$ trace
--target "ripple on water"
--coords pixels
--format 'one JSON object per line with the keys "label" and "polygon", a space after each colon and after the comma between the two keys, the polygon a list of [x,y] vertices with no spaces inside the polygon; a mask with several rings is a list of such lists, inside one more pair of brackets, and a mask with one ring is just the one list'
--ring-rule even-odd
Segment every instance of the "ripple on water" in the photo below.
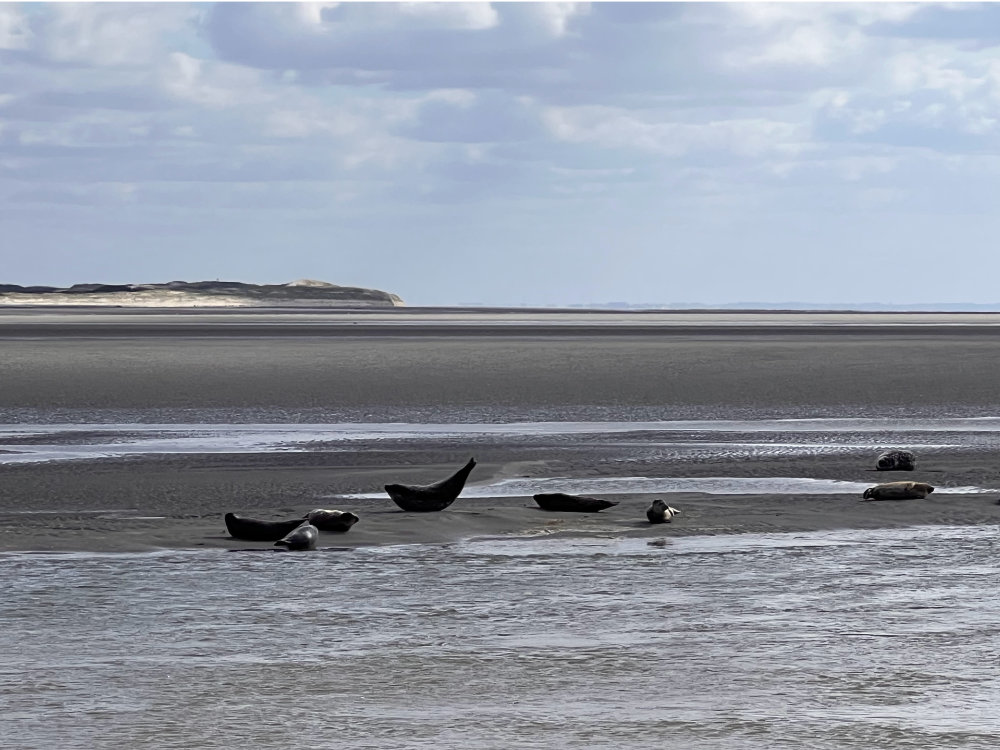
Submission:
{"label": "ripple on water", "polygon": [[[451,439],[475,440],[491,437],[520,440],[571,436],[576,439],[642,434],[647,446],[659,445],[672,454],[694,458],[708,449],[713,455],[752,456],[812,456],[875,450],[884,447],[884,440],[900,441],[929,450],[948,448],[993,449],[1000,443],[1000,417],[919,419],[877,418],[803,419],[517,422],[495,423],[343,423],[207,424],[203,423],[149,424],[14,424],[0,425],[0,464],[54,461],[116,459],[124,456],[196,453],[249,453],[330,450],[359,441]],[[693,436],[742,436],[738,439],[693,443],[682,438]],[[796,440],[758,442],[744,436],[791,436]],[[665,443],[656,441],[665,434],[674,436]],[[817,438],[808,443],[799,436]]]}
{"label": "ripple on water", "polygon": [[675,538],[666,547],[650,547],[641,539],[470,540],[449,547],[416,545],[364,550],[345,556],[231,555],[211,550],[132,555],[8,555],[0,557],[6,604],[0,612],[0,700],[5,706],[0,728],[11,747],[181,747],[287,747],[289,733],[307,732],[314,747],[498,747],[580,746],[720,748],[995,747],[1000,737],[1000,719],[992,708],[997,691],[995,623],[999,617],[996,527],[934,528]]}

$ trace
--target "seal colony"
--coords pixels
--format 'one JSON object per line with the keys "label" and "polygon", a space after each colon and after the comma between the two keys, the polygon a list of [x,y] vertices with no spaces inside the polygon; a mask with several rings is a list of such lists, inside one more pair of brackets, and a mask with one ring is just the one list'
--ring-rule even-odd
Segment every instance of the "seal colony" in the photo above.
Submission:
{"label": "seal colony", "polygon": [[[233,538],[249,541],[271,542],[276,546],[292,550],[306,550],[315,549],[320,532],[344,534],[361,520],[356,514],[342,510],[317,508],[298,518],[273,521],[243,517],[230,512],[224,518],[227,529]],[[392,501],[405,512],[428,513],[439,512],[451,506],[461,494],[471,473],[477,464],[473,457],[468,462],[447,478],[428,485],[387,484],[383,487]],[[562,513],[597,513],[619,505],[619,501],[556,492],[532,494],[533,501],[542,511]],[[864,490],[862,499],[866,501],[924,499],[936,489],[930,484],[913,481],[897,481],[871,486]],[[880,454],[876,460],[877,470],[913,470],[916,461],[910,451],[893,450]],[[653,499],[644,514],[648,523],[654,525],[669,524],[682,512],[660,498]]]}

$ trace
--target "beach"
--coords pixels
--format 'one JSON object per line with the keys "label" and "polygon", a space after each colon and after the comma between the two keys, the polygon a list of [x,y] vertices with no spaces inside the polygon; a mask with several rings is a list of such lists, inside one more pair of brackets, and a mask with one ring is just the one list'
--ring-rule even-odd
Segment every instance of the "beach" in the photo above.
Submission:
{"label": "beach", "polygon": [[[545,747],[686,748],[696,749],[996,747],[1000,729],[994,708],[1000,504],[1000,404],[994,386],[1000,327],[994,316],[398,310],[384,312],[0,310],[0,554],[6,605],[0,615],[0,728],[8,745],[19,748],[280,748],[296,740],[316,747],[512,749]],[[222,517],[228,512],[265,520],[298,519],[317,507],[355,512],[360,520],[346,533],[321,533],[315,551],[295,552],[229,537]],[[386,483],[426,484],[448,477],[472,457],[478,461],[458,499],[442,512],[403,513],[384,492]],[[597,513],[545,512],[531,496],[562,491],[618,503]],[[894,479],[927,482],[936,488],[926,499],[864,502],[865,488]],[[887,448],[913,451],[915,471],[877,472],[876,457]],[[644,511],[655,497],[681,511],[670,524],[650,525]]]}
{"label": "beach", "polygon": [[[731,313],[654,314],[523,311],[433,311],[403,308],[389,312],[241,311],[192,312],[0,310],[0,420],[7,428],[0,441],[0,551],[124,551],[159,549],[267,547],[230,539],[221,520],[225,512],[269,519],[296,517],[320,506],[356,512],[362,519],[348,534],[323,534],[321,545],[346,548],[403,543],[446,543],[473,537],[592,534],[650,537],[1000,522],[1000,477],[989,442],[918,448],[925,436],[905,420],[989,417],[1000,413],[993,369],[1000,349],[996,316],[747,314]],[[514,429],[507,434],[350,435],[267,447],[206,452],[151,449],[64,456],[56,448],[129,443],[129,425],[145,425],[142,440],[188,426],[225,425],[556,424],[582,421],[598,425],[574,434]],[[640,478],[796,478],[866,484],[913,479],[943,488],[975,487],[976,494],[938,492],[923,500],[862,503],[859,493],[809,494],[741,489],[736,493],[672,491],[662,496],[683,512],[671,525],[650,526],[643,515],[654,493],[633,487]],[[442,514],[403,514],[381,489],[388,482],[422,484],[445,478],[472,456],[479,461],[468,486],[486,488],[514,478],[525,480],[525,495],[462,497]],[[600,478],[602,495],[620,504],[598,514],[545,513],[530,498],[533,479],[558,492],[558,481]],[[848,437],[839,450],[778,449],[733,452],[729,447],[760,442],[760,420],[789,420],[765,431],[764,441],[788,446],[788,428],[814,418],[870,420],[860,432],[833,427],[812,432],[827,441]],[[873,472],[877,450],[917,444],[916,472]],[[39,443],[55,446],[52,460],[10,461]],[[693,441],[705,446],[695,457],[669,448]],[[740,419],[745,427],[715,430],[710,421]],[[649,421],[646,430],[604,428]],[[678,429],[678,419],[706,423]],[[714,455],[720,434],[726,445]]]}

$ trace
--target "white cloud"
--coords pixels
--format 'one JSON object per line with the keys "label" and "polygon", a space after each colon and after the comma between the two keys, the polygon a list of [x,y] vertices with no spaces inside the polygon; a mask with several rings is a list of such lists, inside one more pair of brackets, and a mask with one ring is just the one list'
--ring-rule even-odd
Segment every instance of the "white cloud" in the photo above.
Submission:
{"label": "white cloud", "polygon": [[198,59],[181,52],[172,52],[167,55],[158,72],[162,86],[170,96],[211,109],[216,109],[274,101],[275,94],[266,90],[259,72],[240,66]]}
{"label": "white cloud", "polygon": [[846,57],[858,54],[862,49],[865,37],[857,30],[842,31],[831,27],[813,24],[799,26],[779,38],[767,42],[757,49],[735,54],[731,59],[733,65],[776,65],[797,66],[802,65],[822,67],[829,66]]}
{"label": "white cloud", "polygon": [[494,7],[489,3],[477,2],[468,3],[460,2],[407,2],[399,5],[401,20],[413,19],[428,27],[437,28],[467,30],[481,30],[495,27],[499,21],[499,15]]}
{"label": "white cloud", "polygon": [[0,49],[13,50],[25,49],[30,46],[32,35],[25,16],[14,7],[6,5],[0,5]]}
{"label": "white cloud", "polygon": [[795,152],[801,149],[804,134],[797,124],[757,118],[738,119],[692,123],[653,118],[619,109],[601,107],[553,108],[544,111],[543,120],[557,139],[573,143],[588,143],[604,148],[634,150],[675,157],[698,151],[720,151],[741,156],[756,156],[771,152]]}
{"label": "white cloud", "polygon": [[181,29],[192,22],[199,12],[194,7],[177,4],[149,4],[57,3],[45,6],[46,15],[36,25],[36,37],[38,49],[47,59],[57,62],[105,66],[146,64],[156,59],[163,51],[163,38],[166,32]]}

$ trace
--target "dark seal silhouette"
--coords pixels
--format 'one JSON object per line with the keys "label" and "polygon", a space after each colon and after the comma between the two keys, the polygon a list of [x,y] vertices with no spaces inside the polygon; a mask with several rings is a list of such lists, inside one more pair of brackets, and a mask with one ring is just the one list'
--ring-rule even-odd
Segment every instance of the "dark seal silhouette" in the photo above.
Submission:
{"label": "dark seal silhouette", "polygon": [[540,508],[547,511],[568,512],[597,512],[615,506],[618,502],[582,496],[577,496],[561,493],[542,493],[533,495],[533,498]]}
{"label": "dark seal silhouette", "polygon": [[476,464],[475,458],[470,458],[469,462],[450,477],[437,483],[424,486],[411,486],[400,484],[391,484],[385,485],[385,490],[396,505],[405,511],[412,512],[431,512],[440,511],[451,505],[457,498],[463,489],[469,475]]}
{"label": "dark seal silhouette", "polygon": [[664,501],[660,499],[654,499],[646,512],[647,520],[652,524],[670,523],[675,515],[680,514],[679,510],[670,506]]}
{"label": "dark seal silhouette", "polygon": [[897,450],[885,452],[879,455],[876,461],[876,469],[879,471],[912,471],[915,467],[915,458],[913,453],[909,451]]}
{"label": "dark seal silhouette", "polygon": [[862,496],[864,500],[892,500],[921,499],[925,498],[934,491],[934,487],[925,483],[906,481],[901,481],[877,485],[866,489]]}
{"label": "dark seal silhouette", "polygon": [[275,542],[273,546],[283,546],[290,550],[310,550],[315,548],[319,533],[316,527],[308,523],[303,523],[281,539]]}
{"label": "dark seal silhouette", "polygon": [[316,527],[319,530],[324,532],[341,533],[347,532],[351,527],[359,521],[359,517],[353,513],[336,510],[316,509],[309,512],[306,517],[309,523]]}
{"label": "dark seal silhouette", "polygon": [[231,536],[237,539],[248,541],[274,542],[281,539],[299,526],[306,522],[306,518],[301,518],[282,521],[267,521],[241,517],[233,513],[226,513],[224,518],[227,529]]}

